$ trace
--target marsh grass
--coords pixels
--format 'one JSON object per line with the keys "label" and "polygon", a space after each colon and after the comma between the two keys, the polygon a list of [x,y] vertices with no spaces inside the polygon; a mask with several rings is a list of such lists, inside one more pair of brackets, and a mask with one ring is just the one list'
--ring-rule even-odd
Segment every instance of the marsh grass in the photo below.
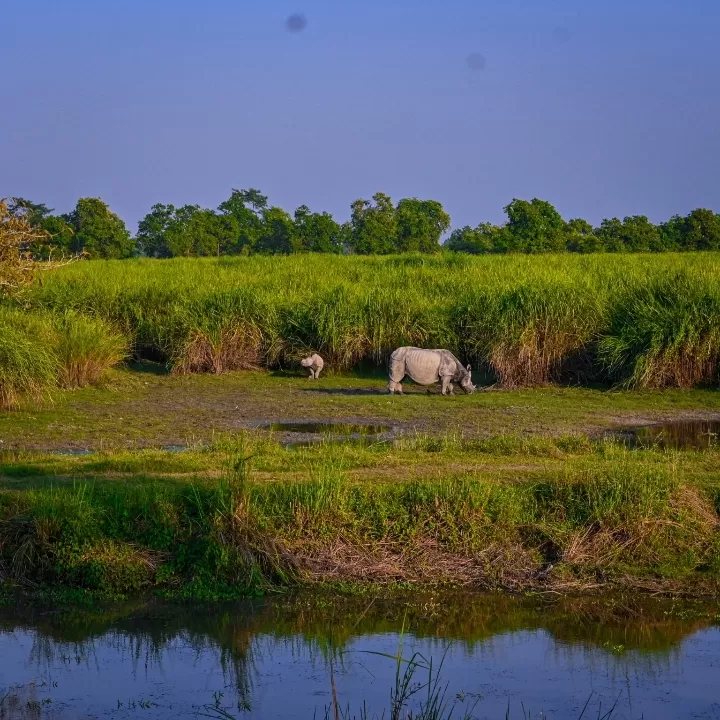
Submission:
{"label": "marsh grass", "polygon": [[[399,634],[397,651],[395,655],[373,651],[359,651],[365,654],[391,660],[395,666],[394,683],[391,688],[388,715],[388,720],[450,720],[454,717],[464,720],[471,720],[473,711],[480,700],[467,704],[458,715],[455,711],[460,703],[457,697],[450,701],[448,695],[449,684],[442,679],[442,670],[447,652],[447,647],[437,665],[432,657],[427,658],[419,652],[414,652],[408,659],[403,656],[403,645],[406,632],[406,619]],[[325,707],[325,720],[378,720],[385,717],[385,710],[380,716],[376,713],[371,715],[364,702],[358,714],[353,714],[349,705],[344,708],[340,706],[337,695],[334,671],[332,647],[329,656],[329,668],[332,693],[332,704]],[[427,676],[423,681],[419,676],[420,671]]]}
{"label": "marsh grass", "polygon": [[125,360],[128,355],[128,343],[124,336],[110,327],[100,318],[82,315],[73,311],[68,311],[57,319],[56,326],[58,335],[57,352],[60,368],[60,384],[63,388],[70,389],[100,384],[107,370]]}
{"label": "marsh grass", "polygon": [[401,344],[448,348],[479,369],[492,372],[502,387],[534,386],[554,382],[609,381],[643,386],[687,386],[717,382],[720,254],[700,253],[691,255],[564,256],[459,258],[450,254],[434,257],[333,257],[312,255],[283,258],[245,258],[108,261],[79,263],[52,273],[33,289],[29,300],[35,307],[63,312],[68,309],[100,317],[122,330],[137,356],[166,361],[177,372],[220,372],[254,366],[293,367],[307,350],[319,351],[328,361],[327,370],[346,370],[368,365],[383,367],[391,351]]}
{"label": "marsh grass", "polygon": [[[38,399],[47,394],[56,383],[57,375],[57,359],[51,344],[41,334],[49,330],[46,326],[23,319],[27,322],[27,328],[18,327],[19,323],[6,312],[0,312],[0,408],[6,409],[17,407],[23,397]],[[39,335],[34,331],[39,329],[43,332]]]}
{"label": "marsh grass", "polygon": [[0,306],[0,408],[16,408],[25,397],[37,399],[47,395],[56,387],[73,388],[98,384],[107,370],[121,362],[126,357],[127,342],[122,334],[114,330],[102,319],[69,311],[61,314],[43,311],[32,311],[10,306]]}
{"label": "marsh grass", "polygon": [[684,271],[678,272],[637,285],[627,292],[620,294],[613,303],[608,330],[600,340],[600,356],[612,378],[628,387],[656,388],[677,387],[688,388],[693,386],[715,384],[718,379],[718,363],[720,359],[720,293],[717,278]]}
{"label": "marsh grass", "polygon": [[582,281],[567,282],[558,277],[552,280],[538,279],[516,286],[484,289],[469,297],[465,305],[458,310],[461,334],[467,354],[478,362],[485,362],[492,368],[502,386],[508,388],[546,384],[552,381],[562,380],[568,363],[589,351],[589,347],[604,324],[604,298],[598,297],[597,289]]}
{"label": "marsh grass", "polygon": [[[521,438],[480,441],[451,438],[441,451],[415,438],[412,455],[448,455],[448,462],[431,478],[388,482],[352,481],[353,468],[387,462],[409,451],[336,445],[289,451],[269,440],[219,438],[216,446],[168,456],[172,462],[193,472],[182,479],[161,473],[161,455],[151,450],[160,473],[122,477],[116,471],[140,468],[143,453],[53,459],[49,465],[41,457],[3,457],[3,474],[30,478],[33,459],[39,472],[87,473],[84,479],[42,481],[0,489],[0,572],[6,580],[26,586],[86,588],[121,594],[149,587],[192,597],[224,597],[261,593],[306,582],[449,583],[489,589],[580,589],[607,584],[661,584],[687,578],[715,580],[720,576],[716,487],[702,488],[682,479],[677,454],[629,450],[616,444],[567,438],[534,442]],[[473,457],[499,452],[511,457],[538,457],[552,462],[544,472],[507,482],[492,474],[455,469],[452,460],[461,452]]]}

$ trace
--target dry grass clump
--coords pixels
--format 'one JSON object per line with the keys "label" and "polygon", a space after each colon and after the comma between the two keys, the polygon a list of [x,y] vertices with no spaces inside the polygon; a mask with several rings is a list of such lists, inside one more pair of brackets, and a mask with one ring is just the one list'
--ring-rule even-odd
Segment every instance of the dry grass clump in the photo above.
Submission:
{"label": "dry grass clump", "polygon": [[209,293],[193,301],[186,307],[180,310],[174,320],[174,327],[170,330],[169,353],[173,372],[180,374],[203,372],[217,374],[236,370],[255,369],[266,363],[268,357],[277,352],[275,310],[264,303],[262,299],[241,288],[233,290]]}
{"label": "dry grass clump", "polygon": [[259,369],[263,362],[263,339],[258,329],[253,325],[244,324],[236,326],[221,328],[213,333],[204,332],[200,330],[192,331],[185,345],[173,363],[172,370],[174,374],[206,373],[219,374],[229,371]]}

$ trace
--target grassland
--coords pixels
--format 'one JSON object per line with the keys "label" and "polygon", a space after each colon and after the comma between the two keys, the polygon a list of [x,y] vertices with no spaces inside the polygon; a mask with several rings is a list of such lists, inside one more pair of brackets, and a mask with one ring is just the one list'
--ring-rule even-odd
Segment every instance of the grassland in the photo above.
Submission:
{"label": "grassland", "polygon": [[0,561],[6,585],[79,588],[126,594],[148,587],[195,598],[251,594],[294,585],[349,582],[447,584],[486,589],[576,591],[622,586],[683,594],[716,594],[720,577],[718,562],[720,483],[710,468],[718,466],[719,451],[669,453],[656,450],[630,450],[609,440],[592,441],[583,436],[467,439],[454,435],[417,435],[369,445],[323,443],[310,447],[289,448],[255,434],[218,438],[210,446],[177,454],[159,450],[108,452],[79,457],[32,453],[4,453],[0,470]]}
{"label": "grassland", "polygon": [[[495,257],[442,256],[350,257],[312,256],[82,262],[43,276],[28,294],[23,315],[30,328],[36,313],[51,317],[69,313],[103,323],[106,333],[119,333],[136,357],[159,360],[178,374],[218,373],[254,367],[281,369],[296,366],[299,357],[313,349],[326,357],[328,373],[383,366],[391,350],[403,344],[448,348],[474,364],[477,378],[506,388],[542,385],[553,381],[647,388],[717,386],[720,343],[720,256],[713,253],[686,255]],[[96,376],[109,365],[108,360],[98,359]],[[42,385],[42,378],[29,379],[28,389]],[[0,384],[8,387],[14,375],[8,371]]]}
{"label": "grassland", "polygon": [[[488,589],[561,591],[629,587],[690,594],[716,594],[718,586],[718,452],[630,450],[602,437],[604,430],[676,418],[718,418],[717,360],[720,355],[720,262],[715,254],[611,257],[308,257],[78,263],[43,277],[26,297],[24,309],[1,308],[0,323],[11,340],[0,346],[0,384],[6,409],[0,417],[0,575],[6,587],[89,589],[113,594],[152,589],[195,597],[233,596],[310,583],[444,583]],[[389,352],[400,344],[448,347],[475,365],[474,378],[489,391],[448,399],[415,387],[403,398],[383,393],[382,367]],[[282,420],[364,422],[391,426],[395,442],[288,449],[253,426]],[[294,374],[299,356],[315,349],[327,358],[327,375],[318,383]],[[100,451],[84,458],[50,453],[69,447]],[[182,453],[163,451],[165,445],[189,445]],[[137,362],[115,368],[126,353]]]}

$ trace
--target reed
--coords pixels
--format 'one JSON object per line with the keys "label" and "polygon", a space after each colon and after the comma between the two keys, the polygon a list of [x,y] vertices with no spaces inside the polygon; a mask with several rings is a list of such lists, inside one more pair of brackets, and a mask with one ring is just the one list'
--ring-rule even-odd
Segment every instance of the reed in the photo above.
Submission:
{"label": "reed", "polygon": [[0,308],[0,408],[15,408],[25,395],[36,399],[45,394],[55,385],[57,376],[57,360],[53,346],[55,339],[51,326],[40,317],[5,308]]}
{"label": "reed", "polygon": [[126,338],[120,333],[111,328],[108,323],[97,317],[83,315],[70,310],[55,319],[58,337],[56,351],[60,366],[59,379],[61,387],[70,389],[99,384],[107,370],[123,361],[128,355]]}
{"label": "reed", "polygon": [[30,311],[10,306],[0,306],[0,408],[16,408],[24,397],[38,398],[58,387],[73,388],[99,384],[106,370],[122,361],[127,355],[127,340],[122,334],[114,330],[102,319],[69,310],[61,314],[42,310]]}
{"label": "reed", "polygon": [[680,387],[686,388],[717,383],[720,357],[720,291],[717,279],[713,274],[696,272],[690,273],[683,269],[642,283],[638,283],[628,291],[619,295],[612,307],[608,328],[600,341],[601,359],[611,376],[625,386],[649,388]]}
{"label": "reed", "polygon": [[394,347],[404,344],[448,348],[476,366],[487,368],[502,387],[517,387],[556,382],[600,380],[650,387],[716,383],[718,378],[718,298],[720,255],[714,253],[642,255],[460,257],[449,253],[436,256],[345,257],[316,255],[203,259],[100,261],[78,263],[44,275],[31,291],[28,301],[38,310],[70,311],[101,318],[122,332],[136,356],[164,360],[177,372],[222,372],[258,366],[285,367],[309,350],[319,351],[329,362],[329,370],[346,370],[366,365],[383,366]]}

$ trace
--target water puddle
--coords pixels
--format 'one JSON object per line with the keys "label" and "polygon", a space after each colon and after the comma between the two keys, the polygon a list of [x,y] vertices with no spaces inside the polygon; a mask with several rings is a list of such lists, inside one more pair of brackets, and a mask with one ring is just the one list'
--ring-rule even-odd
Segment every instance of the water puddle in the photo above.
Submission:
{"label": "water puddle", "polygon": [[323,423],[313,422],[278,422],[257,426],[261,429],[293,435],[315,436],[309,439],[293,440],[281,443],[288,449],[295,449],[314,446],[321,442],[349,444],[358,444],[363,446],[372,445],[379,442],[386,442],[392,439],[387,435],[394,430],[393,426],[327,422]]}
{"label": "water puddle", "polygon": [[392,426],[382,425],[350,424],[346,423],[336,423],[330,422],[324,423],[302,422],[281,422],[262,425],[258,428],[278,432],[299,434],[315,434],[319,435],[323,434],[348,436],[357,435],[379,435],[392,430]]}
{"label": "water puddle", "polygon": [[631,446],[644,448],[655,447],[674,449],[705,449],[720,446],[720,421],[676,421],[667,423],[639,427],[628,431],[623,431],[618,434]]}
{"label": "water puddle", "polygon": [[[75,456],[86,456],[95,454],[99,451],[91,449],[84,449],[69,448],[65,449],[61,449],[50,451],[53,454]],[[168,452],[180,452],[188,450],[190,448],[185,445],[170,444],[161,447],[160,450]],[[147,449],[152,450],[152,447]]]}
{"label": "water puddle", "polygon": [[[303,596],[199,607],[129,600],[102,611],[76,608],[49,612],[26,604],[0,608],[0,718],[57,718],[101,717],[181,720],[202,717],[259,720],[325,718],[335,690],[341,710],[349,709],[348,717],[361,717],[364,703],[369,718],[388,717],[390,690],[394,686],[396,666],[392,659],[401,643],[403,656],[432,660],[449,706],[456,702],[454,717],[493,718],[544,718],[560,720],[588,717],[670,720],[680,717],[718,718],[717,672],[720,665],[720,632],[716,604],[702,608],[673,601],[598,600],[564,599],[551,604],[540,600],[441,593],[398,600]],[[402,717],[418,711],[424,691],[409,698]],[[427,682],[427,672],[421,664],[412,682]]]}
{"label": "water puddle", "polygon": [[51,451],[52,454],[64,455],[77,456],[85,456],[93,454],[96,451],[89,449],[81,449],[69,448],[67,449],[63,449]]}

